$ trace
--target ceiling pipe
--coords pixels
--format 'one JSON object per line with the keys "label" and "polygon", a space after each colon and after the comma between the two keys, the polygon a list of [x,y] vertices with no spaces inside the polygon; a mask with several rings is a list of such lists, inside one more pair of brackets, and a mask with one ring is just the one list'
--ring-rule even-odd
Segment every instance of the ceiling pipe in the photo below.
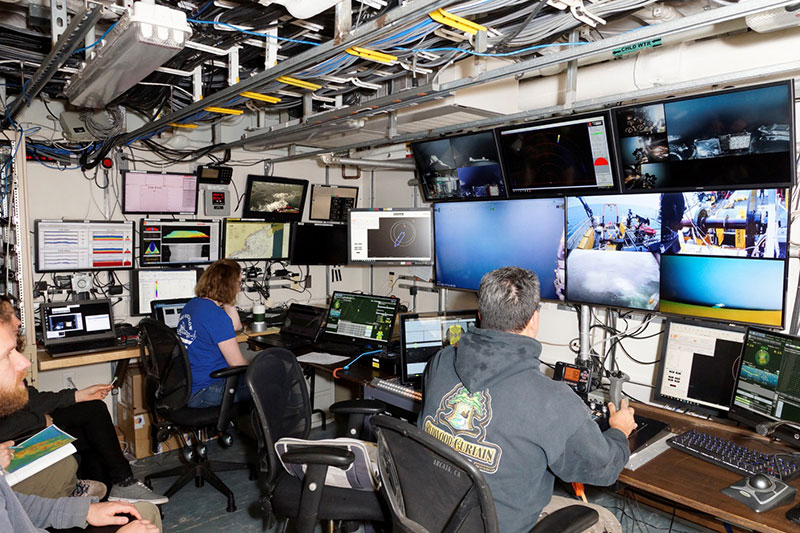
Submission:
{"label": "ceiling pipe", "polygon": [[351,166],[362,168],[386,168],[400,170],[415,170],[415,164],[410,161],[379,161],[339,157],[329,154],[320,154],[316,157],[324,164],[330,166],[334,165]]}

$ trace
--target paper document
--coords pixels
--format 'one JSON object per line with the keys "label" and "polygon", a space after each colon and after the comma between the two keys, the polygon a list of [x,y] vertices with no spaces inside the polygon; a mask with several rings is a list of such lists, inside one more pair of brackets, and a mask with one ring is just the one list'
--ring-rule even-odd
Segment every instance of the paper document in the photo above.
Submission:
{"label": "paper document", "polygon": [[7,470],[6,482],[12,486],[77,451],[72,443],[76,439],[52,424],[18,445],[11,447],[15,454]]}
{"label": "paper document", "polygon": [[322,352],[311,352],[304,355],[297,357],[297,361],[301,363],[310,363],[324,365],[332,365],[346,361],[351,358],[347,356],[340,356]]}

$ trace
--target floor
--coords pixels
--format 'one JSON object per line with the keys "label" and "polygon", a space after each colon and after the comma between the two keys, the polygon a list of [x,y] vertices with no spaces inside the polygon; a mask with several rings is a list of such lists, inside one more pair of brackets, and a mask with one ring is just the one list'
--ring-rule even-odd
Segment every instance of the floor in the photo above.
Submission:
{"label": "floor", "polygon": [[[226,512],[226,499],[208,484],[198,489],[190,483],[171,498],[169,503],[163,506],[164,532],[218,533],[232,531],[244,533],[265,531],[257,505],[260,494],[256,481],[250,481],[246,470],[220,473],[220,477],[233,491],[236,499],[237,511],[230,513]],[[621,522],[624,532],[636,533],[643,532],[705,533],[711,530],[687,523],[679,519],[672,520],[670,515],[622,497],[608,489],[587,488],[587,495],[590,502],[602,505],[613,511]],[[135,474],[141,478],[149,473],[177,466],[180,460],[179,452],[175,451],[136,461],[133,466]],[[232,461],[245,461],[246,457],[253,454],[249,441],[236,440],[230,449],[222,449],[214,442],[209,443],[209,455],[214,459]],[[162,492],[168,488],[175,478],[153,479],[153,489]],[[332,432],[330,428],[326,432],[316,429],[312,431],[311,438],[321,438],[331,436]],[[558,487],[556,493],[564,494]]]}

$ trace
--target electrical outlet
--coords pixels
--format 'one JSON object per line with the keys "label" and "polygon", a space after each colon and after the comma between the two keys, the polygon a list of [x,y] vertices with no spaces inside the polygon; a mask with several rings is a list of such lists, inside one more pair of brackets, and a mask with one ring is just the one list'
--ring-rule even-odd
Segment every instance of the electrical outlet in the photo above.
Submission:
{"label": "electrical outlet", "polygon": [[63,388],[67,389],[76,388],[75,382],[76,374],[75,372],[64,372],[62,375],[63,384]]}

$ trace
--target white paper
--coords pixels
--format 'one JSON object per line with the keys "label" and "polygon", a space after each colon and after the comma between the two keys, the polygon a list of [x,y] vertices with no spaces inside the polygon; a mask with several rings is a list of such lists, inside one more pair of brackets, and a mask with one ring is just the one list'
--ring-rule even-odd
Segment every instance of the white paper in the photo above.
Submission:
{"label": "white paper", "polygon": [[334,355],[329,353],[319,352],[311,352],[304,355],[297,357],[297,361],[301,363],[310,363],[324,365],[333,365],[350,359],[351,357]]}

